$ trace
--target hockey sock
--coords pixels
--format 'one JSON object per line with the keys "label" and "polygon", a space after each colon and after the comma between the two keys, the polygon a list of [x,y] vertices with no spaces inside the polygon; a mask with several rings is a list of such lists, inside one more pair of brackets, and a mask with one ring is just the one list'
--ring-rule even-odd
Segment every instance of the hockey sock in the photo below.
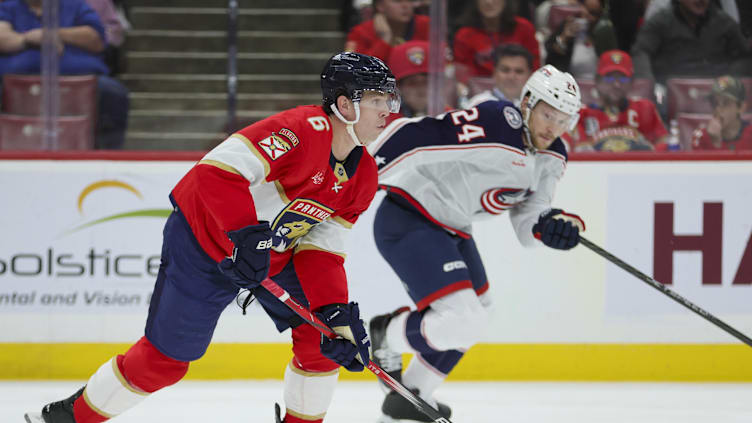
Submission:
{"label": "hockey sock", "polygon": [[412,352],[413,351],[409,344],[405,334],[406,332],[405,327],[407,318],[412,312],[403,312],[392,318],[387,327],[385,336],[386,340],[386,345],[389,350],[400,353]]}
{"label": "hockey sock", "polygon": [[462,351],[454,350],[450,350],[432,354],[416,354],[403,374],[402,378],[405,385],[409,388],[417,388],[422,398],[433,404],[433,394],[436,389],[460,360],[463,355]]}
{"label": "hockey sock", "polygon": [[142,401],[149,394],[131,386],[124,378],[118,364],[118,357],[113,357],[99,368],[89,379],[82,395],[74,403],[74,417],[77,423],[99,423],[118,415]]}
{"label": "hockey sock", "polygon": [[74,403],[74,415],[77,423],[99,423],[118,415],[139,403],[152,392],[175,383],[181,379],[187,371],[189,363],[171,359],[160,352],[143,336],[137,343],[132,346],[126,354],[114,357],[100,367],[90,378],[82,395]]}
{"label": "hockey sock", "polygon": [[318,423],[322,422],[333,396],[339,372],[339,368],[326,372],[308,372],[291,362],[286,369],[284,379],[285,384],[284,395],[286,410],[284,423]]}

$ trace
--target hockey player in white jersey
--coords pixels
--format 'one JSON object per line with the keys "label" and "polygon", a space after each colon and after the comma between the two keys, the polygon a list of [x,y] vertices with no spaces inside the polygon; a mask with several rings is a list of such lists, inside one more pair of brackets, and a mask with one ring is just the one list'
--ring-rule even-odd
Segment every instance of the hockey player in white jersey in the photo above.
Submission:
{"label": "hockey player in white jersey", "polygon": [[[579,88],[572,76],[548,65],[534,72],[523,87],[519,110],[509,101],[489,101],[467,110],[458,110],[433,118],[398,119],[386,128],[371,148],[379,170],[379,186],[388,192],[375,215],[374,232],[377,247],[403,283],[416,307],[411,310],[407,307],[373,318],[370,323],[374,361],[434,405],[433,392],[456,365],[465,351],[482,338],[489,320],[489,285],[481,259],[472,236],[472,222],[508,212],[519,242],[528,248],[541,243],[553,248],[567,250],[577,245],[585,223],[579,217],[551,207],[555,189],[566,168],[567,152],[560,135],[576,125],[581,104]],[[382,423],[406,420],[431,421],[398,395],[389,393],[382,404]],[[402,376],[401,353],[413,352],[415,356]],[[439,411],[448,416],[452,413],[448,406],[438,403]]]}

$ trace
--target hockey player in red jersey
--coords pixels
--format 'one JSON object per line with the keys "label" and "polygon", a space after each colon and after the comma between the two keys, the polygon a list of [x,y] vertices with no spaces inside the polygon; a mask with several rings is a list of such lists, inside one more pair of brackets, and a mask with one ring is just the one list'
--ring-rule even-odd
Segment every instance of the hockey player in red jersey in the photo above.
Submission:
{"label": "hockey player in red jersey", "polygon": [[[277,114],[238,131],[204,156],[180,181],[169,196],[174,209],[165,226],[161,262],[143,337],[124,354],[112,358],[94,373],[83,388],[67,399],[46,405],[40,413],[27,413],[26,422],[65,423],[95,423],[109,420],[136,405],[153,392],[179,381],[186,374],[190,362],[199,359],[206,351],[221,311],[235,298],[240,288],[251,290],[281,332],[291,327],[294,356],[286,369],[284,394],[286,413],[283,420],[277,410],[277,421],[292,423],[322,422],[331,400],[340,365],[352,371],[362,371],[369,359],[368,338],[356,303],[349,301],[344,267],[344,237],[373,198],[377,185],[376,163],[364,148],[383,130],[388,113],[398,111],[399,100],[393,75],[380,59],[355,53],[341,53],[330,58],[321,75],[323,106],[303,106]],[[342,335],[335,340],[322,339],[320,334],[259,285],[268,276]]]}
{"label": "hockey player in red jersey", "polygon": [[[379,184],[387,193],[374,217],[374,238],[378,250],[398,276],[415,306],[411,311],[408,307],[372,318],[370,325],[374,362],[430,403],[434,401],[433,392],[458,363],[466,350],[483,338],[489,321],[490,284],[473,237],[472,223],[507,212],[521,245],[530,247],[542,244],[555,249],[568,250],[578,245],[584,224],[578,216],[551,207],[556,187],[566,168],[567,152],[560,136],[575,125],[581,105],[578,85],[571,75],[548,64],[532,74],[523,87],[518,110],[510,101],[486,101],[470,109],[452,111],[440,116],[397,120],[390,124],[370,148],[379,167]],[[381,423],[392,423],[405,420],[430,421],[399,395],[389,392],[383,402]],[[402,376],[401,353],[416,354]],[[440,413],[448,417],[452,412],[446,404],[436,403]]]}

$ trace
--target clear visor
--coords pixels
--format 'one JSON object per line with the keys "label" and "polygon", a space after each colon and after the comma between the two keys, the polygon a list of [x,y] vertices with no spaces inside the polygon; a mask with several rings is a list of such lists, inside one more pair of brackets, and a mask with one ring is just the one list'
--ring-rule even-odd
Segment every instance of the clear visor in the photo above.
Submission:
{"label": "clear visor", "polygon": [[380,112],[384,111],[390,113],[398,113],[400,108],[401,101],[401,97],[398,91],[390,92],[385,92],[377,90],[364,90],[362,97],[359,102],[361,110],[366,109],[371,109]]}
{"label": "clear visor", "polygon": [[541,107],[539,112],[546,125],[550,127],[553,132],[560,134],[570,129],[572,122],[577,117],[565,113],[552,107],[547,104],[543,103],[545,107]]}

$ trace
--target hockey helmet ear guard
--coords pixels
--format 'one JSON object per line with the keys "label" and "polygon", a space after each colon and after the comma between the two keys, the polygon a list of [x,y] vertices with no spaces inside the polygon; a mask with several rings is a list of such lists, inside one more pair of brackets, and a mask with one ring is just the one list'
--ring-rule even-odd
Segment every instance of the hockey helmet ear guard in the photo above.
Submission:
{"label": "hockey helmet ear guard", "polygon": [[530,113],[537,103],[542,100],[556,109],[572,117],[571,118],[568,126],[568,130],[573,130],[579,119],[579,112],[581,108],[581,96],[578,84],[571,74],[560,71],[551,65],[547,65],[535,71],[524,85],[521,93],[520,102],[525,101],[525,97],[529,95],[527,102],[528,107],[524,117],[525,124],[528,125]]}

